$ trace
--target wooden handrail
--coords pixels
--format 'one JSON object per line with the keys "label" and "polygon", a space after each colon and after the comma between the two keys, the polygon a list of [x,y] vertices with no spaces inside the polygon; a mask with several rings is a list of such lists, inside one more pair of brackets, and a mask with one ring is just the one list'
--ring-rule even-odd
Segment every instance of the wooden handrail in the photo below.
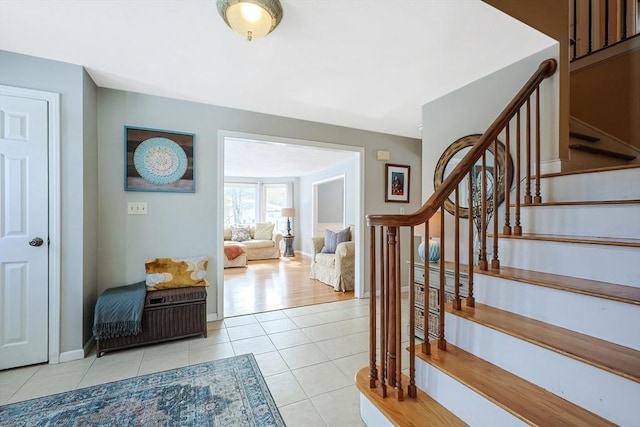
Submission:
{"label": "wooden handrail", "polygon": [[[417,323],[424,334],[424,343],[421,347],[423,354],[430,354],[429,335],[437,339],[438,348],[446,351],[445,326],[445,303],[451,301],[455,311],[462,308],[460,285],[463,270],[468,277],[468,288],[465,295],[466,306],[474,307],[474,263],[481,270],[501,268],[498,256],[498,216],[494,215],[500,202],[499,193],[503,186],[508,200],[512,177],[510,163],[504,168],[497,157],[506,155],[500,152],[498,136],[506,130],[507,145],[510,145],[509,123],[516,118],[516,202],[514,234],[521,235],[520,218],[520,169],[521,111],[526,103],[525,158],[525,203],[541,203],[539,179],[540,165],[539,87],[542,81],[555,73],[558,64],[552,58],[543,62],[483,135],[479,137],[463,158],[418,211],[405,215],[367,215],[367,222],[370,229],[371,256],[370,347],[369,380],[371,388],[377,388],[381,398],[391,393],[399,400],[416,395],[414,356],[416,347],[415,339]],[[429,219],[440,209],[444,210],[444,201],[454,195],[454,237],[453,246],[454,262],[445,262],[445,238],[440,241],[440,260],[436,270],[439,274],[437,286],[430,287],[430,267],[415,264],[413,250],[410,256],[411,266],[409,300],[410,311],[409,318],[409,381],[406,394],[402,383],[401,260],[401,227],[409,227],[412,242],[415,242],[415,226],[424,224],[425,236],[429,236]],[[468,176],[468,255],[469,265],[465,267],[461,264],[460,183]],[[417,306],[414,268],[424,269],[424,278],[420,313]],[[534,198],[531,193],[531,163],[534,159],[530,143],[535,144],[535,170],[537,175]],[[531,134],[531,97],[535,91],[535,139]],[[377,329],[376,318],[380,315],[380,358],[376,359]],[[479,237],[478,254],[474,255],[474,246],[471,242],[475,234]],[[507,203],[505,232],[511,233]],[[444,213],[440,218],[440,228],[443,238],[445,231]],[[487,246],[488,228],[493,230],[492,245]],[[493,162],[486,162],[492,146]],[[377,233],[379,228],[379,252],[377,252]],[[487,257],[487,250],[492,251],[492,258]],[[416,323],[416,314],[423,318]],[[488,181],[492,181],[492,187],[488,189]],[[379,289],[380,300],[375,297]],[[504,151],[509,155],[508,146]],[[493,225],[489,224],[493,215]],[[481,159],[480,167],[476,164]]]}
{"label": "wooden handrail", "polygon": [[419,210],[411,214],[373,214],[367,215],[367,225],[372,226],[415,226],[427,222],[455,189],[469,171],[514,116],[529,98],[543,80],[553,75],[557,68],[557,62],[551,58],[542,62],[537,70],[482,136],[478,140],[471,149]]}

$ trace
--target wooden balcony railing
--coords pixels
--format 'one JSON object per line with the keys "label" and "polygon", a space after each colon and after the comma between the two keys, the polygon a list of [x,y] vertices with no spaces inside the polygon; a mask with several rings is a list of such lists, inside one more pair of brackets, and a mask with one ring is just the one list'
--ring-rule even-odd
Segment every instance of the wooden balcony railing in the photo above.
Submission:
{"label": "wooden balcony railing", "polygon": [[575,60],[623,41],[638,34],[638,23],[639,19],[638,10],[638,0],[574,0],[570,3],[571,31],[571,60]]}
{"label": "wooden balcony railing", "polygon": [[[504,234],[522,235],[520,220],[520,207],[522,203],[541,203],[540,184],[540,84],[555,73],[557,64],[553,58],[542,62],[537,70],[483,135],[477,141],[421,208],[415,213],[404,215],[367,215],[370,232],[371,251],[370,264],[371,275],[370,286],[370,364],[369,383],[371,388],[377,388],[382,397],[386,397],[391,389],[398,400],[403,400],[405,395],[402,379],[402,361],[401,260],[400,228],[410,228],[413,243],[414,227],[424,224],[425,235],[429,236],[429,219],[440,210],[441,254],[439,268],[440,276],[437,303],[440,309],[436,336],[438,348],[446,350],[445,327],[445,232],[444,203],[452,197],[454,208],[453,262],[447,262],[447,269],[453,269],[455,288],[453,299],[453,309],[461,309],[460,275],[463,271],[469,275],[467,306],[474,306],[473,269],[500,269],[498,241],[498,215],[493,215],[492,234],[492,260],[487,260],[487,243],[489,227],[487,211],[492,206],[498,207],[498,192],[505,191],[505,223],[502,230]],[[406,393],[411,397],[416,397],[415,373],[416,323],[415,315],[414,254],[411,249],[410,260],[411,264],[409,302],[409,382]],[[425,334],[421,349],[424,354],[430,354],[428,308],[430,304],[428,270],[424,276],[425,292],[421,293],[422,305],[425,310],[421,327]],[[460,253],[466,243],[469,261],[474,259],[474,210],[481,213],[479,262],[476,267],[473,261],[467,266],[462,265]],[[461,239],[461,219],[459,214],[461,183],[467,176],[469,188],[463,191],[468,194],[468,238],[466,242]],[[509,168],[498,169],[498,155],[510,156],[511,151],[515,151],[515,196],[512,202],[510,195],[512,176]],[[480,205],[473,200],[473,185],[481,187]],[[515,225],[511,227],[509,203],[514,203]],[[487,165],[487,153],[491,146],[493,153],[493,165]],[[498,139],[504,135],[505,150],[498,150]],[[478,177],[478,160],[481,164],[480,181],[471,174],[473,170]],[[521,198],[520,184],[523,180],[524,194]],[[380,336],[376,335],[379,320]],[[531,182],[535,178],[533,193]],[[376,358],[377,345],[380,349]],[[532,114],[532,102],[535,110]],[[493,182],[492,189],[488,181]]]}

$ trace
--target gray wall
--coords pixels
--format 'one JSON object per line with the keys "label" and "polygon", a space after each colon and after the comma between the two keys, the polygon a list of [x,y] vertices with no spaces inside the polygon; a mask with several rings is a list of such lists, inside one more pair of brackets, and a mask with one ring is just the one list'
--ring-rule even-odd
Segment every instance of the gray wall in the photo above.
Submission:
{"label": "gray wall", "polygon": [[[82,349],[84,341],[83,325],[87,324],[91,315],[84,310],[84,297],[85,289],[91,290],[95,285],[91,271],[85,272],[85,264],[91,265],[95,263],[92,259],[95,255],[91,242],[86,242],[86,225],[95,226],[95,219],[85,224],[86,216],[94,216],[94,202],[88,201],[89,206],[85,209],[85,180],[94,188],[96,181],[96,168],[84,168],[84,161],[96,156],[90,153],[85,154],[84,138],[94,139],[87,144],[95,145],[95,120],[91,118],[86,128],[83,126],[85,114],[91,116],[90,98],[85,105],[83,97],[86,88],[84,71],[81,66],[8,52],[0,50],[0,84],[37,90],[60,93],[61,139],[61,241],[61,284],[60,353]],[[95,240],[92,236],[92,231],[88,229],[89,239]],[[89,151],[96,149],[89,147]]]}
{"label": "gray wall", "polygon": [[[503,69],[491,75],[472,83],[423,106],[422,161],[423,176],[422,195],[424,202],[434,193],[433,181],[435,169],[440,156],[449,145],[459,138],[470,134],[483,133],[497,117],[536,70],[541,62],[548,58],[558,58],[558,46],[553,46]],[[559,143],[558,139],[558,73],[546,81],[541,89],[541,121],[549,125],[541,129],[541,159],[559,167],[558,152]],[[446,239],[447,259],[453,258],[453,234],[449,232]],[[445,219],[447,230],[453,230],[453,216],[447,213]],[[466,240],[466,219],[462,228],[461,233]],[[466,263],[466,253],[460,255]],[[522,131],[525,130],[523,113]],[[505,138],[501,136],[500,141],[505,142]]]}
{"label": "gray wall", "polygon": [[345,183],[343,178],[338,179],[318,184],[317,189],[317,200],[318,204],[317,209],[317,214],[318,222],[323,223],[338,223],[344,221],[344,213]]}
{"label": "gray wall", "polygon": [[[384,165],[375,160],[375,150],[384,149],[391,151],[394,161],[411,165],[416,176],[420,176],[420,141],[413,139],[261,114],[178,100],[102,88],[98,89],[99,144],[98,154],[99,162],[99,285],[101,289],[144,279],[144,262],[147,257],[164,256],[207,255],[210,260],[208,276],[213,285],[208,294],[208,313],[215,313],[217,309],[215,281],[217,247],[222,240],[221,230],[217,230],[215,218],[219,196],[216,170],[218,130],[224,130],[365,147],[364,213],[398,212],[397,207],[386,206],[384,202]],[[123,127],[126,125],[165,129],[195,133],[196,155],[195,166],[196,194],[128,192],[123,191]],[[148,215],[126,215],[126,204],[133,201],[148,202]],[[414,179],[412,183],[413,194],[420,194],[419,180]],[[293,201],[296,208],[301,209],[303,194]],[[414,207],[418,206],[419,199],[415,197]]]}

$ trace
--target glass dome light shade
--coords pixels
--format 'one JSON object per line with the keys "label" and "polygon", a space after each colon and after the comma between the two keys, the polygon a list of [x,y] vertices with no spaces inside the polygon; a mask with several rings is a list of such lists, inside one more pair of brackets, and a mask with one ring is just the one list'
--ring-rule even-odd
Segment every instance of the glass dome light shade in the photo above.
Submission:
{"label": "glass dome light shade", "polygon": [[282,17],[282,9],[278,0],[217,0],[217,7],[220,14],[230,28],[249,40],[263,37],[270,33],[279,23]]}

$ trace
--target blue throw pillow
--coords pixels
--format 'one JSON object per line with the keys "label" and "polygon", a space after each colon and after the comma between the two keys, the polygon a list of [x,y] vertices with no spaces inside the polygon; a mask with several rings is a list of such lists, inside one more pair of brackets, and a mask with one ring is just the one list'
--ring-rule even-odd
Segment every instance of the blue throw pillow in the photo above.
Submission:
{"label": "blue throw pillow", "polygon": [[335,253],[337,247],[339,243],[350,241],[351,237],[350,232],[350,228],[348,227],[338,232],[334,232],[329,230],[325,230],[325,240],[324,245],[321,251],[323,253]]}

